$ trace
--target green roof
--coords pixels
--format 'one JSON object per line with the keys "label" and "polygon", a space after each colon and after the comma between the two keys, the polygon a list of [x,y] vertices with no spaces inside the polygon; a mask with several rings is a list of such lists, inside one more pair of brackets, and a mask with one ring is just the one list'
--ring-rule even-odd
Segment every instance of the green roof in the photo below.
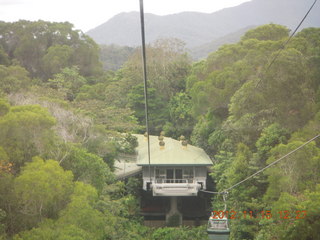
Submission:
{"label": "green roof", "polygon": [[[150,136],[150,165],[153,166],[211,166],[212,162],[208,155],[207,155],[203,149],[193,146],[188,144],[186,148],[183,148],[181,142],[168,137],[164,137],[165,144],[164,149],[160,149],[159,143],[158,136]],[[147,148],[148,150],[148,144],[146,138],[142,135],[135,135],[138,139],[139,146],[137,148],[138,153],[137,162],[137,166],[144,166],[149,165]]]}

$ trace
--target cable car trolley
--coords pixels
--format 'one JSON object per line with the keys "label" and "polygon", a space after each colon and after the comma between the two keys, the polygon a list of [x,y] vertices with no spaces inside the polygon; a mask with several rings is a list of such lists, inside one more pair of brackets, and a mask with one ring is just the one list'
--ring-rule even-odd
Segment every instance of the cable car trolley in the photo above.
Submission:
{"label": "cable car trolley", "polygon": [[[209,217],[207,229],[208,236],[210,240],[229,240],[230,230],[228,222],[228,218],[224,216],[221,218],[216,216],[216,215],[213,214]],[[221,192],[223,198],[224,204],[224,211],[222,212],[225,212],[227,208],[227,200],[228,191],[225,191]]]}
{"label": "cable car trolley", "polygon": [[229,239],[230,231],[228,223],[228,219],[225,217],[221,219],[220,218],[216,219],[212,214],[209,219],[208,221],[207,232],[210,240],[227,240]]}

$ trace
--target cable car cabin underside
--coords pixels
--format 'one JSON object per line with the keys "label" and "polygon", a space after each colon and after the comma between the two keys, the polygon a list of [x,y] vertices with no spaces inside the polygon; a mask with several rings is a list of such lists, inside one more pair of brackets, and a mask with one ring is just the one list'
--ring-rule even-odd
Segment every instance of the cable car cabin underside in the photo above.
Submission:
{"label": "cable car cabin underside", "polygon": [[196,196],[198,192],[201,188],[201,184],[194,181],[190,179],[189,180],[185,179],[177,179],[179,180],[171,179],[160,179],[162,180],[157,180],[153,182],[151,186],[153,194],[153,196]]}
{"label": "cable car cabin underside", "polygon": [[229,239],[230,231],[228,230],[222,230],[220,231],[207,231],[208,235],[208,239],[211,240],[227,240]]}

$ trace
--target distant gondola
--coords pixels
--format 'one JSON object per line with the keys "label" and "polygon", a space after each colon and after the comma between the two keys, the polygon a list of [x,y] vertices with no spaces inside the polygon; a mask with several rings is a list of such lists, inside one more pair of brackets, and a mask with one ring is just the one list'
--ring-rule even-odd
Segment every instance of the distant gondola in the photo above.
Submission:
{"label": "distant gondola", "polygon": [[207,232],[210,240],[227,240],[229,239],[230,231],[228,224],[228,219],[224,217],[225,218],[219,219],[221,218],[215,219],[214,216],[211,216],[208,221]]}

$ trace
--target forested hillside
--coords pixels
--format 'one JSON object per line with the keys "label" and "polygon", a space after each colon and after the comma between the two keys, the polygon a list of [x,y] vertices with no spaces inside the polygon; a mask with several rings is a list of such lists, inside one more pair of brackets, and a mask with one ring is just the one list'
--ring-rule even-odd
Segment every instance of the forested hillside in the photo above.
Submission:
{"label": "forested hillside", "polygon": [[[60,23],[19,21],[14,23],[0,22],[0,239],[28,240],[59,239],[134,239],[172,240],[206,239],[205,226],[196,228],[164,228],[154,229],[143,226],[138,214],[140,182],[133,178],[126,183],[117,181],[113,173],[114,163],[120,155],[133,153],[137,141],[130,133],[144,133],[144,95],[140,49],[136,49],[120,70],[104,72],[99,59],[99,47],[92,39],[79,31],[74,31],[71,23]],[[193,63],[186,52],[184,43],[177,39],[161,39],[147,46],[147,60],[148,64],[150,129],[152,134],[157,134],[164,129],[166,136],[174,138],[184,135],[193,144],[205,149],[214,162],[212,173],[217,191],[222,191],[283,156],[319,133],[320,127],[320,28],[306,28],[294,36],[286,47],[282,48],[289,36],[289,29],[281,25],[269,24],[247,31],[238,43],[223,46],[202,61]],[[318,239],[320,224],[320,139],[317,139],[271,168],[231,190],[228,197],[228,209],[238,212],[253,211],[252,218],[231,219],[231,239],[295,239]],[[213,210],[222,210],[222,198],[213,196]],[[272,211],[272,217],[262,219],[255,217],[262,211]],[[278,212],[290,211],[291,218],[287,219]],[[295,219],[296,210],[302,214],[301,219]]]}

